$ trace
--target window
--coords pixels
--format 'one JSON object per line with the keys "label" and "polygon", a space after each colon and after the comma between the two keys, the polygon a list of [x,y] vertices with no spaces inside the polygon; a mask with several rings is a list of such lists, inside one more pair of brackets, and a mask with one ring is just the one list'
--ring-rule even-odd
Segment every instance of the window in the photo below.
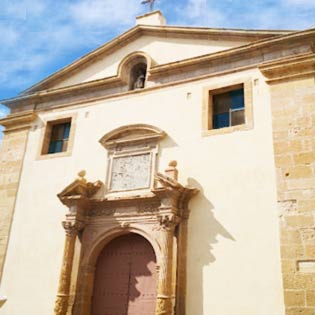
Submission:
{"label": "window", "polygon": [[[244,91],[243,87],[216,94],[210,92],[210,97],[212,97],[212,129],[216,129],[233,126],[240,125],[245,123],[245,110],[244,95]],[[208,112],[211,113],[211,111]]]}
{"label": "window", "polygon": [[203,136],[213,135],[232,132],[242,130],[248,130],[253,128],[252,96],[252,83],[250,79],[246,79],[241,84],[240,81],[232,81],[230,85],[222,84],[218,84],[204,87],[203,92],[203,100],[202,123],[203,130],[202,133]]}
{"label": "window", "polygon": [[52,121],[48,121],[45,128],[41,147],[40,156],[51,156],[57,153],[66,153],[68,154],[71,150],[73,139],[73,123],[72,118],[67,117]]}
{"label": "window", "polygon": [[213,101],[213,118],[212,116],[213,123],[212,125],[213,129],[217,129],[225,127],[233,126],[243,124],[245,123],[245,119],[244,92],[243,88],[239,89],[233,90],[223,93],[212,95]]}
{"label": "window", "polygon": [[70,122],[61,123],[53,125],[52,126],[51,130],[51,134],[47,153],[49,154],[68,151],[67,150],[70,132],[71,122],[69,121]]}

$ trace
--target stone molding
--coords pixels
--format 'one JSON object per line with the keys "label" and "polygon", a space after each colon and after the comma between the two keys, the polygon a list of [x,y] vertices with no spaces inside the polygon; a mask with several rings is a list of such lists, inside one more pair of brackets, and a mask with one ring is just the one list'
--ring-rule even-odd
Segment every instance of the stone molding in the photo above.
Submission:
{"label": "stone molding", "polygon": [[[113,198],[118,197],[117,193],[125,194],[129,191],[132,195],[143,194],[143,190],[149,192],[152,188],[154,184],[154,173],[156,169],[156,164],[159,142],[166,135],[164,131],[154,126],[146,124],[134,124],[120,127],[104,135],[99,141],[108,151],[108,166],[106,182],[106,193],[113,194]],[[132,165],[142,170],[142,176],[137,176],[138,171],[136,172],[133,170]]]}
{"label": "stone molding", "polygon": [[156,36],[160,37],[167,36],[173,36],[192,39],[191,37],[203,39],[207,39],[211,38],[215,39],[240,40],[248,39],[249,40],[258,40],[292,33],[292,31],[268,31],[246,30],[233,30],[189,27],[167,26],[161,26],[138,25],[100,47],[64,68],[33,86],[24,92],[24,96],[25,94],[49,88],[49,85],[53,84],[65,78],[68,74],[78,70],[78,68],[86,66],[96,58],[103,54],[109,54],[125,45],[126,43],[145,35]]}
{"label": "stone molding", "polygon": [[30,128],[31,125],[33,121],[37,118],[37,114],[33,111],[28,111],[20,114],[18,114],[8,115],[7,117],[0,119],[0,125],[4,126],[5,128],[4,133],[8,132],[20,130]]}
{"label": "stone molding", "polygon": [[271,84],[280,82],[284,80],[293,79],[309,75],[315,75],[315,53],[307,53],[301,55],[282,59],[263,64],[259,68],[263,75],[267,78],[267,82]]}
{"label": "stone molding", "polygon": [[151,125],[143,124],[135,124],[133,125],[128,125],[120,127],[104,135],[99,141],[105,148],[110,150],[115,148],[120,145],[128,146],[145,142],[155,141],[156,142],[160,140],[165,136],[165,132],[159,128]]}

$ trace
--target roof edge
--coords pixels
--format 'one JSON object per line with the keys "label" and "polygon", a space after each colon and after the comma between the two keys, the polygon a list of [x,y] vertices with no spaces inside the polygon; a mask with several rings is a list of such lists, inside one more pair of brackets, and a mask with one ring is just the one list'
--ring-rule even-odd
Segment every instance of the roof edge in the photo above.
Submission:
{"label": "roof edge", "polygon": [[26,95],[31,92],[35,92],[53,82],[63,77],[66,72],[76,71],[79,68],[101,54],[120,46],[120,44],[132,39],[133,37],[138,38],[141,34],[146,33],[151,34],[158,33],[165,34],[163,33],[186,34],[192,34],[202,36],[207,36],[211,35],[216,36],[232,36],[262,37],[262,39],[276,36],[289,34],[296,31],[288,30],[253,30],[237,29],[215,28],[196,27],[176,26],[163,26],[141,25],[136,25],[130,29],[87,54],[79,58],[35,84],[20,93],[20,95]]}

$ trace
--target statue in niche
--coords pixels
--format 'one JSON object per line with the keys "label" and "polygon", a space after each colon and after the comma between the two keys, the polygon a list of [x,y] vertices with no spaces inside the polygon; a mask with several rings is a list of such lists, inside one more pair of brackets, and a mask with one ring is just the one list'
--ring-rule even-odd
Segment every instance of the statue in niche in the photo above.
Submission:
{"label": "statue in niche", "polygon": [[136,76],[135,75],[135,80],[133,85],[133,89],[140,89],[144,88],[145,84],[145,76],[146,74],[144,69],[139,69]]}

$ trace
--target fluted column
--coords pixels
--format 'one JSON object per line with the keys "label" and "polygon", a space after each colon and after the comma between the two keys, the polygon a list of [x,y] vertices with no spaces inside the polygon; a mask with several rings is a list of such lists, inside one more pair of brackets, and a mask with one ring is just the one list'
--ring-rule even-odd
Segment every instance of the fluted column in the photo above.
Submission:
{"label": "fluted column", "polygon": [[173,265],[173,242],[174,230],[176,225],[178,221],[178,218],[172,215],[166,215],[160,217],[160,233],[161,255],[159,270],[159,276],[158,289],[157,300],[156,315],[173,315],[173,296],[172,287]]}
{"label": "fluted column", "polygon": [[76,238],[79,230],[82,228],[81,224],[77,222],[64,221],[62,223],[66,233],[63,258],[61,271],[60,275],[58,291],[56,300],[55,305],[55,315],[66,315],[68,306],[70,291],[71,277],[75,247]]}

